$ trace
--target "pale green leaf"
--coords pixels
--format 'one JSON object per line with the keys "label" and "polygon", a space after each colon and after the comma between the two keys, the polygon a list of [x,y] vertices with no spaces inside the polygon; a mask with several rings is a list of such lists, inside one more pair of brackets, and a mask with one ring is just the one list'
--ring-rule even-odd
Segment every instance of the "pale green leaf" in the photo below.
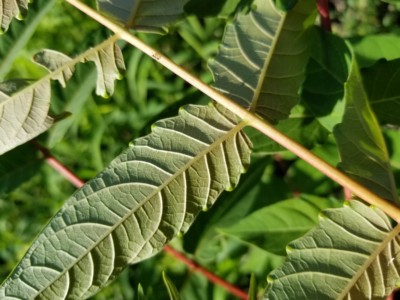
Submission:
{"label": "pale green leaf", "polygon": [[96,93],[104,97],[108,97],[114,93],[114,81],[122,78],[122,74],[125,70],[125,66],[123,56],[121,50],[117,44],[113,43],[104,44],[104,47],[98,48],[98,51],[93,51],[90,56],[85,56],[84,61],[91,61],[95,63],[98,74],[97,78],[97,82]]}
{"label": "pale green leaf", "polygon": [[52,50],[43,50],[35,55],[34,58],[35,62],[43,66],[51,72],[52,79],[59,81],[61,85],[65,87],[66,83],[72,76],[74,72],[76,63],[77,63],[81,60],[83,62],[90,61],[94,62],[97,70],[97,79],[96,92],[97,94],[106,98],[114,93],[114,81],[123,77],[121,73],[125,71],[125,66],[123,56],[121,50],[117,44],[115,44],[112,37],[96,47],[87,51],[83,54],[79,55],[75,60],[62,53]]}
{"label": "pale green leaf", "polygon": [[181,17],[184,11],[183,7],[189,0],[167,0],[169,1],[161,0],[98,0],[99,10],[109,15],[127,27],[139,30],[147,30],[159,32],[163,31],[165,27]]}
{"label": "pale green leaf", "polygon": [[288,243],[293,240],[300,237],[317,224],[317,216],[320,211],[327,208],[337,206],[340,202],[311,196],[304,195],[302,198],[289,199],[260,209],[247,216],[231,226],[220,229],[222,233],[232,236],[252,245],[254,245],[266,251],[279,255],[285,255],[285,248]]}
{"label": "pale green leaf", "polygon": [[287,118],[291,109],[299,100],[299,89],[304,79],[304,73],[309,53],[309,38],[308,29],[313,22],[309,21],[314,18],[315,1],[302,0],[288,13],[279,12],[275,7],[272,0],[255,0],[251,11],[247,14],[239,14],[232,24],[227,26],[219,52],[216,58],[210,62],[210,67],[213,73],[215,81],[215,88],[249,109],[270,120],[275,121]]}
{"label": "pale green leaf", "polygon": [[56,70],[61,69],[61,72],[55,72],[52,78],[54,80],[58,80],[60,84],[64,87],[66,87],[66,83],[72,76],[75,70],[75,65],[71,63],[72,59],[60,52],[48,49],[44,49],[34,55],[33,60],[38,64],[43,66],[51,72],[58,71]]}
{"label": "pale green leaf", "polygon": [[270,274],[268,278],[269,284],[263,299],[325,299],[385,299],[395,287],[399,277],[398,272],[400,265],[398,253],[400,250],[399,239],[400,227],[393,228],[389,219],[383,212],[376,208],[369,207],[355,200],[341,208],[327,210],[321,213],[319,225],[303,237],[289,244],[287,251],[288,257],[284,265]]}
{"label": "pale green leaf", "polygon": [[0,155],[46,131],[52,124],[54,120],[48,114],[50,103],[50,79],[42,80],[36,84],[30,86],[17,93],[10,95],[0,92]]}
{"label": "pale green leaf", "polygon": [[356,61],[354,59],[348,81],[345,86],[346,110],[342,122],[334,128],[334,134],[337,141],[341,159],[341,166],[345,172],[357,181],[384,198],[393,201],[398,201],[395,183],[385,142],[378,122],[369,104],[367,96]]}
{"label": "pale green leaf", "polygon": [[136,263],[157,253],[177,234],[186,231],[198,213],[211,206],[223,190],[231,190],[237,185],[240,175],[247,168],[250,158],[250,142],[241,130],[245,123],[236,124],[236,117],[221,107],[188,106],[181,109],[178,117],[158,121],[154,126],[151,134],[135,141],[133,145],[119,156],[102,172],[71,197],[38,237],[13,273],[0,288],[0,299],[11,299],[37,298],[46,299],[63,299],[68,294],[68,298],[81,299],[89,297],[114,278],[127,264]]}
{"label": "pale green leaf", "polygon": [[26,13],[28,9],[28,6],[29,0],[1,0],[0,5],[0,33],[1,33],[5,32],[8,28],[13,18],[15,18],[22,19],[23,17]]}

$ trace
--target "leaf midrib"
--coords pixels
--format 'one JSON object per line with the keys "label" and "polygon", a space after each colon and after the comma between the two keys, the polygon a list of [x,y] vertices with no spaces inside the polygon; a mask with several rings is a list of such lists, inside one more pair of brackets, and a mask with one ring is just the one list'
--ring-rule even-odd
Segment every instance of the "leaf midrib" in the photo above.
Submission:
{"label": "leaf midrib", "polygon": [[81,54],[75,57],[61,67],[45,76],[40,79],[34,83],[22,89],[6,99],[0,103],[0,106],[4,106],[13,101],[19,96],[25,93],[30,90],[35,90],[39,85],[48,80],[53,80],[53,78],[62,73],[66,69],[72,67],[81,62],[85,61],[85,58],[89,57],[90,55],[98,53],[102,49],[107,47],[111,44],[116,42],[120,38],[117,34],[112,36],[97,46],[88,50]]}
{"label": "leaf midrib", "polygon": [[184,166],[177,170],[174,175],[167,180],[158,188],[150,194],[140,203],[138,203],[136,207],[129,212],[111,227],[105,235],[95,243],[83,254],[77,259],[74,262],[70,267],[66,268],[49,284],[43,289],[39,291],[36,296],[40,295],[43,291],[50,287],[88,254],[90,253],[113,232],[118,227],[138,209],[146,203],[153,197],[160,192],[169,184],[175,179],[182,174],[193,164],[197,161],[202,158],[208,153],[221,144],[226,140],[233,136],[247,125],[247,121],[242,121],[234,127],[225,134],[215,141],[207,148],[202,151],[191,160],[187,162]]}
{"label": "leaf midrib", "polygon": [[337,299],[342,299],[347,295],[357,282],[359,279],[367,270],[370,266],[377,258],[381,253],[389,244],[400,232],[400,225],[397,225],[390,233],[389,231],[387,238],[382,241],[380,246],[373,252],[371,254],[367,260],[365,262],[358,270],[351,279],[348,284],[339,295]]}

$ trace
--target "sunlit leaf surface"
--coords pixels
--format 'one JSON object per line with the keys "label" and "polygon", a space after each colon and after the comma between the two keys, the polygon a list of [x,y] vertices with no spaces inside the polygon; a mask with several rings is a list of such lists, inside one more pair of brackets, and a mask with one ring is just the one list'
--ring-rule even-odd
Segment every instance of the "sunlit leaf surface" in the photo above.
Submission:
{"label": "sunlit leaf surface", "polygon": [[10,95],[0,91],[0,155],[18,146],[35,137],[49,128],[53,122],[53,118],[49,117],[48,114],[50,103],[50,80],[42,80],[41,82],[24,89],[20,92]]}
{"label": "sunlit leaf surface", "polygon": [[43,299],[61,299],[66,296],[75,299],[83,299],[93,294],[115,277],[128,264],[138,262],[159,252],[167,242],[180,232],[185,232],[199,212],[210,207],[223,190],[231,190],[237,185],[240,175],[248,167],[250,156],[250,142],[241,130],[245,123],[236,124],[236,117],[224,109],[212,106],[187,106],[181,110],[178,117],[157,121],[150,135],[136,140],[133,145],[119,156],[102,172],[73,195],[38,237],[14,272],[0,288],[0,299],[22,299],[39,297]]}
{"label": "sunlit leaf surface", "polygon": [[393,228],[389,219],[383,212],[376,208],[372,208],[354,200],[342,208],[325,210],[320,217],[320,223],[317,227],[301,238],[288,245],[288,258],[284,265],[270,274],[268,279],[269,285],[263,299],[365,299],[385,299],[395,287],[398,278],[400,263],[398,254],[400,250],[399,237],[400,227]]}

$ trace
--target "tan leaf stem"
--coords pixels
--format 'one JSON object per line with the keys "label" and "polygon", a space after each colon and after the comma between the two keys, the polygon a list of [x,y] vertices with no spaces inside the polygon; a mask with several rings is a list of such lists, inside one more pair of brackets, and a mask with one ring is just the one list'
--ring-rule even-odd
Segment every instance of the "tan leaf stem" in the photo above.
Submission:
{"label": "tan leaf stem", "polygon": [[223,105],[245,121],[250,126],[255,128],[293,153],[330,178],[342,186],[351,190],[353,194],[382,210],[397,222],[400,223],[400,208],[388,201],[381,198],[343,173],[333,166],[321,159],[303,146],[292,140],[276,129],[270,124],[242,107],[234,101],[220,93],[191,74],[159,52],[146,44],[136,37],[130,32],[111,21],[93,9],[77,0],[65,0],[69,3],[90,17],[111,30],[122,39],[129,43],[157,61],[165,67],[217,102]]}

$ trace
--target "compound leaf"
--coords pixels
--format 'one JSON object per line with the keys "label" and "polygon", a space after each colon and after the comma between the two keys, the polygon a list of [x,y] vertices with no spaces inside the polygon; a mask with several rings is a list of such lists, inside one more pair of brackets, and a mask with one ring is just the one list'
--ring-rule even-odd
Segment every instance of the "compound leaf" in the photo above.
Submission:
{"label": "compound leaf", "polygon": [[14,271],[0,288],[0,299],[23,299],[27,298],[64,299],[68,293],[68,298],[81,299],[89,297],[114,278],[127,264],[136,263],[157,253],[177,234],[186,231],[198,213],[212,205],[222,191],[233,189],[238,182],[241,173],[247,168],[250,158],[250,142],[241,130],[245,123],[237,123],[235,116],[225,109],[213,106],[190,106],[182,108],[178,117],[158,121],[154,126],[151,134],[136,140],[132,146],[111,162],[110,166],[74,194],[70,198],[38,237]]}
{"label": "compound leaf", "polygon": [[396,286],[400,264],[398,253],[400,249],[400,226],[393,228],[389,219],[381,210],[369,207],[358,201],[354,200],[341,208],[325,210],[320,214],[320,224],[304,236],[288,245],[288,259],[282,267],[272,272],[268,278],[269,284],[263,299],[385,299]]}

